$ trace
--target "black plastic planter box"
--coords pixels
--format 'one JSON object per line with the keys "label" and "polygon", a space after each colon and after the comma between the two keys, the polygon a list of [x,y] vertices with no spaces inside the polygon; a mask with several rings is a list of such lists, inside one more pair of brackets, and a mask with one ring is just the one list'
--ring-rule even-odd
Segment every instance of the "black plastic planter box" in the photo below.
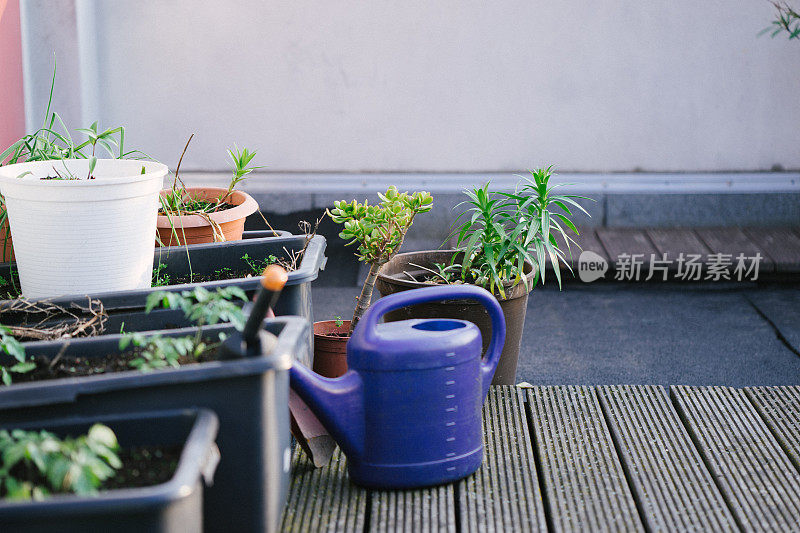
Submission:
{"label": "black plastic planter box", "polygon": [[219,455],[214,442],[218,427],[217,416],[207,410],[183,410],[150,412],[104,417],[90,417],[30,422],[12,427],[30,430],[47,430],[62,437],[86,433],[93,423],[100,422],[110,427],[116,434],[121,446],[183,446],[178,466],[172,478],[166,483],[147,487],[124,489],[101,492],[95,496],[55,495],[43,501],[0,501],[0,531],[29,533],[111,531],[115,533],[174,532],[202,531],[203,484],[211,484]]}
{"label": "black plastic planter box", "polygon": [[[186,247],[165,247],[156,249],[154,265],[165,264],[160,275],[168,275],[174,278],[187,276],[191,273],[199,276],[210,275],[220,269],[246,270],[248,266],[242,258],[246,253],[251,257],[261,259],[270,255],[285,256],[285,250],[300,251],[305,243],[305,236],[263,237],[273,232],[246,232],[244,240],[221,243],[199,244]],[[85,307],[88,295],[101,301],[108,312],[144,308],[148,294],[159,291],[185,291],[199,285],[211,290],[219,287],[238,286],[252,295],[259,286],[260,276],[155,287],[143,289],[54,297],[45,300],[64,307],[75,305]],[[305,317],[313,322],[310,283],[317,278],[320,269],[324,268],[326,242],[323,236],[315,236],[309,244],[299,268],[289,273],[288,281],[275,308],[276,315],[291,315]],[[0,264],[0,275],[9,280],[11,263]]]}
{"label": "black plastic planter box", "polygon": [[[132,371],[18,384],[0,388],[0,424],[17,423],[37,418],[83,415],[95,416],[102,413],[123,413],[148,409],[202,407],[215,411],[220,421],[218,444],[222,455],[213,486],[205,490],[205,531],[230,532],[272,531],[277,527],[287,491],[290,456],[289,440],[288,371],[294,357],[307,360],[309,323],[300,317],[280,317],[264,322],[265,329],[278,336],[278,344],[267,354],[257,357],[185,365],[180,368],[146,373]],[[53,358],[64,348],[64,356],[79,354],[84,357],[99,357],[118,352],[119,334],[95,338],[74,339],[69,341],[31,343],[26,346],[27,355]],[[204,327],[205,336],[234,332],[228,324]],[[167,336],[179,336],[194,333],[193,327],[164,332]],[[0,362],[11,363],[7,356],[2,356]]]}

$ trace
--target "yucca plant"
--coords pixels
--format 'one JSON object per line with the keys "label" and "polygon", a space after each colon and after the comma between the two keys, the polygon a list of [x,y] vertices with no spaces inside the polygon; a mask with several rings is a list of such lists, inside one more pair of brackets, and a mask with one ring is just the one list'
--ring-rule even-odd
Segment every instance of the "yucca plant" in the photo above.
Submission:
{"label": "yucca plant", "polygon": [[569,254],[575,241],[569,234],[579,234],[570,217],[578,211],[588,214],[577,200],[591,200],[582,196],[557,194],[553,191],[562,185],[549,185],[553,170],[551,166],[530,171],[528,176],[517,176],[522,179],[513,193],[490,191],[490,183],[464,192],[469,199],[458,205],[468,207],[456,219],[453,232],[457,237],[456,245],[462,254],[454,256],[452,265],[460,268],[460,282],[479,285],[504,298],[506,284],[524,283],[529,290],[525,269],[526,262],[533,266],[534,286],[539,280],[544,284],[546,262],[549,257],[560,287],[562,265],[571,271],[564,252],[555,237],[560,234]]}

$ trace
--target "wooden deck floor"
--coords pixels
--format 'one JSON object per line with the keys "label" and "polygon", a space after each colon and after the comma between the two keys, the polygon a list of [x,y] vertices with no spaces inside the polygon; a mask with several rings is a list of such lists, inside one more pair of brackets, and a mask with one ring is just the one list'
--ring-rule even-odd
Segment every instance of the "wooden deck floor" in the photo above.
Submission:
{"label": "wooden deck floor", "polygon": [[[731,261],[731,269],[735,268],[737,257],[741,254],[748,258],[761,254],[759,271],[762,277],[793,275],[800,273],[800,228],[739,228],[733,227],[711,228],[678,228],[662,229],[602,228],[579,228],[581,234],[575,238],[582,250],[593,251],[608,262],[613,269],[622,258],[638,255],[643,262],[643,272],[647,272],[652,253],[658,261],[666,256],[669,266],[669,277],[675,279],[679,255],[683,253],[687,260],[690,255],[698,255],[697,261],[704,265],[716,261]],[[580,250],[573,250],[570,266],[576,268]]]}
{"label": "wooden deck floor", "polygon": [[800,387],[764,387],[745,389],[718,387],[597,386],[529,387],[493,387],[483,411],[485,458],[477,473],[455,484],[413,491],[368,491],[350,484],[346,471],[346,459],[338,450],[329,466],[315,470],[298,448],[293,457],[292,483],[282,525],[284,531],[449,531],[453,532],[516,531],[800,531]]}

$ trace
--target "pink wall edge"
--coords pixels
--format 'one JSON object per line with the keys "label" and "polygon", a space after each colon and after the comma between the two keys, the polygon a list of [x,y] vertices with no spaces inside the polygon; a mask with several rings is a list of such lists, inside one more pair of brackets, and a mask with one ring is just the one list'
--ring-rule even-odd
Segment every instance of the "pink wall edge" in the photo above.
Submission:
{"label": "pink wall edge", "polygon": [[22,61],[20,23],[20,9],[18,0],[0,0],[0,153],[24,134],[25,125]]}

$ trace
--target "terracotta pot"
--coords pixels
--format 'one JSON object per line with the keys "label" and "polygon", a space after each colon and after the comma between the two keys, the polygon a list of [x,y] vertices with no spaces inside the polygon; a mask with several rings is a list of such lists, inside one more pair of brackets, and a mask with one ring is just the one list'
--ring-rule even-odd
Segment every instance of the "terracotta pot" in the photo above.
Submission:
{"label": "terracotta pot", "polygon": [[347,370],[346,349],[350,337],[331,336],[331,333],[338,333],[349,334],[350,320],[342,321],[342,326],[337,326],[335,320],[315,322],[313,327],[314,333],[314,352],[313,371],[321,376],[333,378],[343,375]]}
{"label": "terracotta pot", "polygon": [[[162,246],[170,246],[188,244],[210,243],[215,242],[212,227],[206,217],[198,215],[168,217],[159,213],[157,221],[157,226],[159,238]],[[234,191],[225,201],[237,207],[209,214],[208,217],[219,225],[226,241],[241,240],[246,217],[257,211],[259,207],[256,201],[248,194],[241,191]],[[196,187],[186,189],[188,195],[198,199],[216,201],[227,193],[227,189],[212,187]],[[161,192],[163,198],[170,190],[166,189]]]}
{"label": "terracotta pot", "polygon": [[[516,385],[516,374],[521,340],[527,305],[528,295],[533,285],[533,266],[527,263],[525,269],[528,287],[522,283],[505,285],[505,298],[497,297],[504,314],[506,326],[506,340],[492,383],[496,385]],[[432,286],[432,284],[412,281],[405,272],[415,277],[426,272],[412,264],[430,268],[434,262],[449,264],[456,250],[441,250],[403,253],[397,255],[380,269],[375,286],[383,296],[406,290]],[[450,318],[470,321],[477,325],[481,332],[484,353],[486,352],[492,333],[490,318],[484,307],[477,302],[458,300],[459,301],[427,303],[404,308],[385,314],[385,321],[391,321],[422,318]]]}

